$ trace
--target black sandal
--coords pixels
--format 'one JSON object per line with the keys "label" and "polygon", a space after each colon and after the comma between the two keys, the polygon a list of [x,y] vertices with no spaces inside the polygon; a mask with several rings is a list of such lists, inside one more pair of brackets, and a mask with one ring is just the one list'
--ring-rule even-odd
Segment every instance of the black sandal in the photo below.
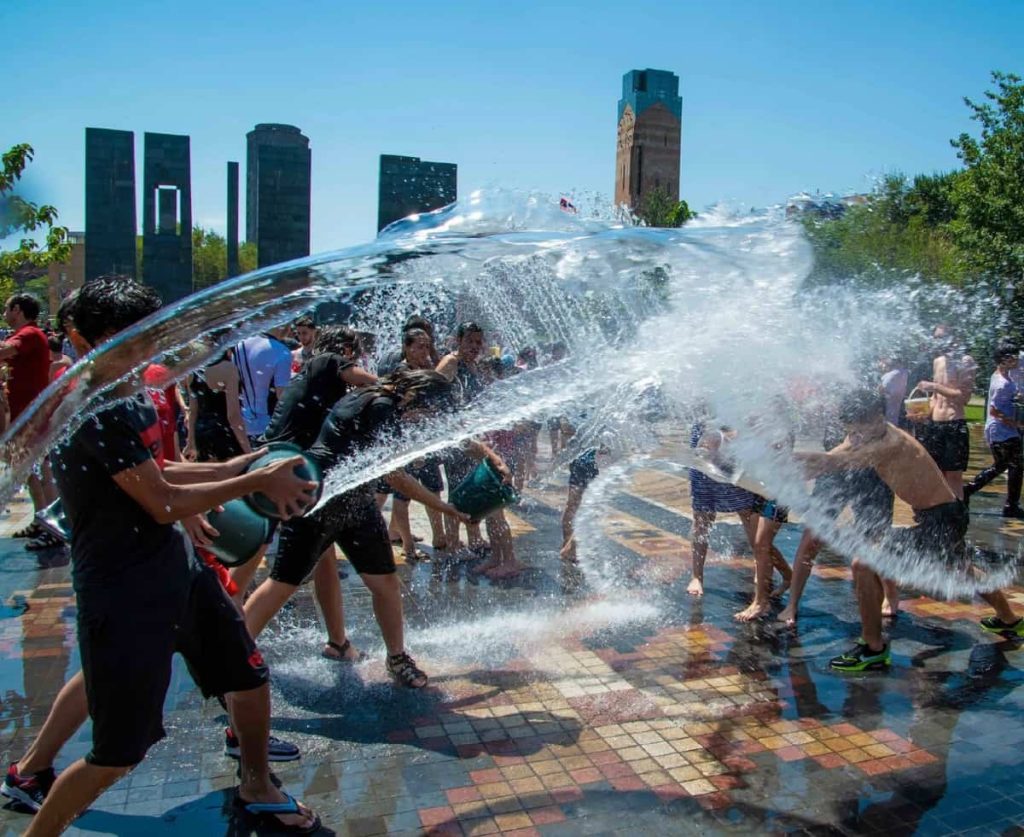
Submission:
{"label": "black sandal", "polygon": [[[321,827],[320,817],[310,808],[303,806],[291,795],[282,791],[286,799],[279,803],[269,803],[247,802],[236,794],[235,803],[247,819],[259,830],[269,830],[277,833],[306,835],[316,833]],[[280,815],[312,816],[313,820],[310,826],[286,825],[281,821]]]}
{"label": "black sandal", "polygon": [[[410,689],[424,688],[428,683],[428,677],[423,671],[419,669],[414,660],[406,651],[386,658],[386,666],[387,670],[397,684]],[[417,685],[419,680],[423,681]]]}
{"label": "black sandal", "polygon": [[14,532],[10,537],[17,539],[36,538],[43,534],[44,530],[42,526],[36,521],[32,521],[31,523],[21,529]]}
{"label": "black sandal", "polygon": [[320,655],[326,659],[341,663],[352,664],[364,661],[367,657],[363,652],[359,652],[358,657],[354,660],[348,659],[345,655],[351,647],[351,642],[348,638],[344,643],[340,644],[328,639],[325,644],[328,647],[339,653],[337,657],[327,653],[325,649]]}

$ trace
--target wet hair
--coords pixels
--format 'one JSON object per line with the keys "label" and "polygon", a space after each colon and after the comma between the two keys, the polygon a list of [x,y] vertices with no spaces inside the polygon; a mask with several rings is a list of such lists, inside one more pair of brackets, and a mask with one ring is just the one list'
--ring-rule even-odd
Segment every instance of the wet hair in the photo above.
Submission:
{"label": "wet hair", "polygon": [[58,332],[66,335],[68,323],[70,318],[69,313],[77,298],[79,291],[77,288],[69,294],[61,303],[58,309],[56,317],[56,323]]}
{"label": "wet hair", "polygon": [[305,315],[294,321],[293,326],[295,328],[303,327],[316,329],[316,323],[312,316]]}
{"label": "wet hair", "polygon": [[998,365],[1008,358],[1017,358],[1020,352],[1020,348],[1018,344],[1008,340],[1001,340],[997,345],[993,351],[993,360]]}
{"label": "wet hair", "polygon": [[483,328],[473,321],[468,321],[460,324],[457,328],[455,336],[457,340],[462,340],[466,335],[478,333],[482,335],[484,332]]}
{"label": "wet hair", "polygon": [[58,334],[53,334],[48,337],[48,344],[51,352],[62,352],[63,346],[63,340]]}
{"label": "wet hair", "polygon": [[886,404],[884,394],[880,388],[868,387],[860,387],[845,394],[839,404],[838,416],[841,423],[845,425],[867,423],[884,417]]}
{"label": "wet hair", "polygon": [[434,332],[434,328],[432,323],[427,319],[420,315],[411,315],[405,322],[403,326],[403,333],[407,333],[414,330],[420,330],[425,332],[433,338]]}
{"label": "wet hair", "polygon": [[29,293],[19,293],[11,296],[8,300],[7,304],[12,307],[17,306],[28,321],[35,321],[38,317],[41,309],[41,305],[37,297]]}
{"label": "wet hair", "polygon": [[406,356],[406,350],[415,344],[419,340],[425,338],[433,344],[432,336],[427,332],[421,329],[412,329],[405,332],[403,336],[402,351],[403,360]]}
{"label": "wet hair", "polygon": [[382,393],[393,394],[401,400],[411,396],[409,401],[402,409],[423,409],[440,412],[451,412],[459,405],[458,389],[446,376],[433,370],[417,370],[401,369],[381,379],[373,387]]}
{"label": "wet hair", "polygon": [[[133,325],[159,309],[162,305],[162,300],[154,289],[123,275],[108,275],[84,284],[73,298],[65,301],[61,308],[63,315],[89,344],[95,346],[106,334],[119,332]],[[65,306],[70,301],[70,305],[65,311]]]}
{"label": "wet hair", "polygon": [[329,353],[342,354],[349,348],[355,356],[362,353],[362,346],[359,334],[349,327],[332,325],[322,327],[319,331],[313,347],[314,354]]}

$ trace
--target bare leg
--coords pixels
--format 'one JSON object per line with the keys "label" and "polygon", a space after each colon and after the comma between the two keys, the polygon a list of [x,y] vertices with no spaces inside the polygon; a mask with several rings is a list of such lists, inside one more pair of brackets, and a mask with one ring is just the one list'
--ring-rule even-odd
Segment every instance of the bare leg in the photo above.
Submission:
{"label": "bare leg", "polygon": [[253,593],[245,603],[243,610],[247,629],[253,638],[257,637],[299,587],[287,584],[267,578]]}
{"label": "bare leg", "polygon": [[883,617],[894,617],[898,615],[900,602],[900,594],[897,582],[885,578],[881,578],[884,595],[881,610]]}
{"label": "bare leg", "polygon": [[882,632],[882,621],[881,606],[884,594],[881,580],[873,570],[855,560],[852,565],[862,626],[862,638],[872,652],[879,653],[885,647]]}
{"label": "bare leg", "polygon": [[379,626],[389,656],[404,652],[404,624],[403,607],[398,576],[395,572],[381,575],[371,574],[362,574],[361,578],[371,594],[374,614]]}
{"label": "bare leg", "polygon": [[[266,803],[285,802],[287,797],[271,782],[268,760],[268,742],[270,723],[270,693],[268,683],[256,689],[226,695],[233,729],[238,737],[240,746],[241,768],[240,798],[247,802],[262,802]],[[282,824],[306,827],[313,825],[315,815],[303,805],[301,814],[277,815]]]}
{"label": "bare leg", "polygon": [[433,548],[438,551],[446,551],[448,547],[443,513],[425,506],[428,519],[431,529],[431,543]]}
{"label": "bare leg", "polygon": [[958,499],[963,500],[963,472],[957,471],[944,471],[943,476],[947,483]]}
{"label": "bare leg", "polygon": [[406,557],[414,559],[417,554],[414,537],[411,531],[409,515],[409,500],[401,500],[396,497],[393,501],[391,517],[391,525],[389,535],[393,529],[401,540]]}
{"label": "bare leg", "polygon": [[86,763],[82,758],[60,774],[50,791],[41,809],[37,812],[24,834],[39,837],[49,837],[63,832],[78,815],[93,802],[109,787],[129,772],[135,766],[113,767],[100,767]]}
{"label": "bare leg", "polygon": [[17,770],[24,775],[34,774],[52,766],[59,752],[66,742],[72,738],[88,717],[88,707],[83,675],[79,670],[60,690],[41,729],[25,754],[17,763]]}
{"label": "bare leg", "polygon": [[693,515],[692,544],[692,578],[687,588],[688,593],[695,596],[703,596],[704,590],[703,583],[705,562],[709,546],[708,537],[716,518],[716,512],[694,511]]}
{"label": "bare leg", "polygon": [[[325,550],[317,564],[313,576],[314,591],[326,629],[329,642],[342,647],[347,639],[345,627],[343,595],[336,565],[335,550],[333,544]],[[333,659],[341,659],[337,650],[330,645],[325,645],[322,654]],[[343,657],[347,660],[354,661],[359,660],[359,651],[351,645]]]}
{"label": "bare leg", "polygon": [[503,510],[499,509],[484,519],[494,556],[497,561],[497,565],[487,573],[491,579],[499,579],[510,578],[519,574],[526,568],[516,557],[511,530],[504,515]]}
{"label": "bare leg", "polygon": [[583,497],[583,489],[576,486],[569,486],[566,505],[561,519],[563,540],[563,545],[560,552],[561,558],[572,563],[576,563],[576,548],[574,534],[574,521]]}
{"label": "bare leg", "polygon": [[771,578],[772,570],[772,542],[781,524],[761,517],[757,522],[757,527],[753,546],[755,563],[754,598],[749,607],[735,614],[736,620],[745,622],[754,620],[766,614],[770,607]]}
{"label": "bare leg", "polygon": [[777,617],[778,621],[791,625],[796,625],[799,603],[812,570],[815,559],[822,546],[822,542],[816,538],[811,530],[805,528],[794,561],[791,583],[789,600],[786,606]]}

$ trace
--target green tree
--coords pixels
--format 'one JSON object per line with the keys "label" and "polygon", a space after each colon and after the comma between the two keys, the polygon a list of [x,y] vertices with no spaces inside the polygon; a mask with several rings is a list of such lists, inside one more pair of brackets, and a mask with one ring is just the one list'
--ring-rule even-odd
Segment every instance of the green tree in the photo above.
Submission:
{"label": "green tree", "polygon": [[966,168],[956,182],[952,195],[957,214],[950,224],[953,235],[972,267],[989,274],[1013,281],[1018,298],[1024,295],[1024,87],[1019,76],[993,71],[992,78],[997,90],[984,92],[987,102],[978,103],[968,98],[964,100],[973,113],[971,118],[981,124],[981,135],[979,140],[966,133],[951,141]]}
{"label": "green tree", "polygon": [[14,235],[46,230],[43,247],[32,237],[21,238],[15,250],[0,250],[0,297],[7,297],[15,289],[15,276],[19,273],[42,269],[51,263],[65,261],[70,257],[71,249],[66,228],[55,224],[59,213],[50,205],[39,206],[15,194],[14,189],[28,163],[33,160],[34,150],[29,144],[18,144],[3,154],[0,170],[0,241]]}
{"label": "green tree", "polygon": [[[195,227],[192,234],[193,254],[193,288],[198,291],[224,280],[227,276],[227,239],[212,230]],[[239,266],[242,273],[256,270],[256,243],[242,242],[239,247]]]}
{"label": "green tree", "polygon": [[674,201],[665,187],[656,187],[645,194],[637,213],[638,217],[651,227],[679,227],[696,216],[684,200]]}

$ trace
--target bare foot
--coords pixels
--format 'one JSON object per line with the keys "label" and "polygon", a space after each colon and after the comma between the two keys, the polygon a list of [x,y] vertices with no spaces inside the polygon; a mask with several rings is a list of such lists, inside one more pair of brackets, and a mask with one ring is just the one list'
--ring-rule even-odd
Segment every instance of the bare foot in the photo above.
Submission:
{"label": "bare foot", "polygon": [[770,608],[768,602],[758,602],[754,601],[748,608],[734,614],[734,618],[738,621],[743,622],[748,622],[753,621],[767,615]]}
{"label": "bare foot", "polygon": [[691,595],[699,597],[703,596],[704,590],[702,580],[695,577],[690,581],[686,591]]}
{"label": "bare foot", "polygon": [[790,589],[791,574],[789,578],[784,577],[781,585],[773,589],[769,595],[773,598],[780,598]]}
{"label": "bare foot", "polygon": [[578,563],[576,553],[576,548],[575,539],[571,539],[560,550],[560,556],[561,560],[571,563]]}
{"label": "bare foot", "polygon": [[474,575],[479,574],[487,574],[499,566],[499,562],[497,558],[492,557],[481,565],[472,568],[471,571]]}
{"label": "bare foot", "polygon": [[884,618],[896,618],[899,613],[899,607],[898,603],[894,606],[887,598],[883,600],[881,608],[881,613]]}
{"label": "bare foot", "polygon": [[794,604],[790,603],[780,612],[776,618],[777,621],[785,623],[788,626],[795,626],[797,622],[797,610]]}

